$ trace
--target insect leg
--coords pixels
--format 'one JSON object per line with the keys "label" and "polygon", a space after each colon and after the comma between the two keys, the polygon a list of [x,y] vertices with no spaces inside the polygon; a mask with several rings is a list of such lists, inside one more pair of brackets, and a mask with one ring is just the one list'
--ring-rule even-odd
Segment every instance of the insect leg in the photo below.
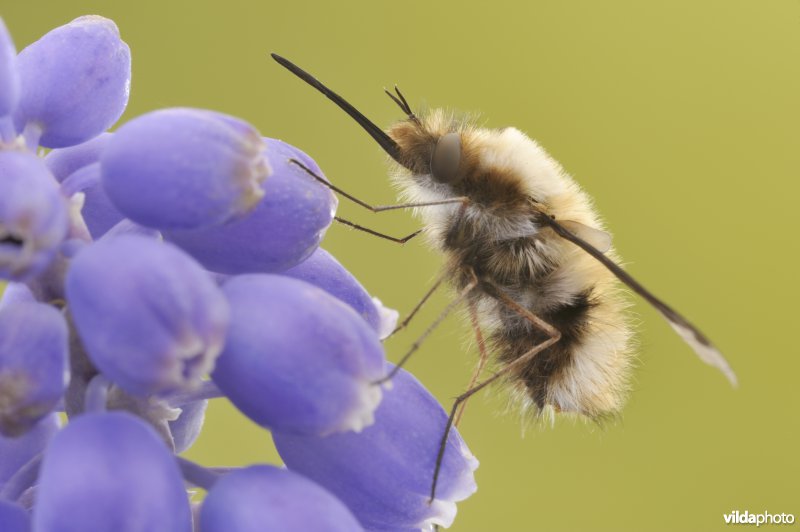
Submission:
{"label": "insect leg", "polygon": [[470,397],[509,372],[530,362],[537,354],[553,345],[561,339],[561,333],[551,325],[517,303],[507,295],[497,286],[484,281],[483,285],[488,288],[487,294],[497,299],[548,335],[548,339],[536,345],[517,359],[501,368],[489,377],[470,388],[456,398],[450,412],[443,436],[441,440],[436,460],[429,502],[434,500],[437,483],[450,431],[454,423],[457,411],[461,405]]}
{"label": "insect leg", "polygon": [[412,345],[406,353],[388,374],[373,384],[382,384],[392,379],[418,349],[422,343],[439,324],[462,302],[466,299],[469,295],[478,285],[477,279],[468,284],[455,299],[450,302],[441,313],[417,339]]}
{"label": "insect leg", "polygon": [[[474,371],[467,389],[471,389],[476,384],[488,361],[488,351],[486,347],[484,338],[478,320],[477,308],[474,302],[470,301],[469,306],[471,324],[475,333],[477,343],[480,355],[477,367]],[[465,400],[458,411],[454,420],[454,426],[458,427],[468,401]]]}
{"label": "insect leg", "polygon": [[399,204],[393,205],[383,205],[373,206],[359,199],[337,187],[318,175],[298,160],[293,158],[288,161],[299,167],[321,184],[349,200],[373,212],[382,212],[392,210],[423,207],[452,204],[465,204],[469,201],[467,197],[459,197],[435,201]]}
{"label": "insect leg", "polygon": [[419,234],[423,230],[418,230],[402,238],[394,237],[359,225],[337,216],[335,216],[334,220],[342,224],[352,228],[402,245]]}
{"label": "insect leg", "polygon": [[445,274],[439,276],[431,287],[404,320],[393,330],[389,336],[390,337],[401,330],[406,327],[411,320],[432,295],[441,285],[445,278]]}

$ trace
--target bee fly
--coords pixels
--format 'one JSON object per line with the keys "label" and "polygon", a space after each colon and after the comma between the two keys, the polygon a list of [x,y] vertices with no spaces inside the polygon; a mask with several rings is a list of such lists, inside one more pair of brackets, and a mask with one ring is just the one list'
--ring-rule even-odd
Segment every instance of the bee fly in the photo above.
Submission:
{"label": "bee fly", "polygon": [[[597,420],[620,411],[627,393],[632,357],[631,330],[617,279],[652,304],[703,361],[719,369],[735,387],[737,378],[725,359],[702,332],[624,271],[589,197],[544,149],[516,128],[485,129],[438,109],[416,116],[399,90],[387,93],[408,117],[384,132],[345,100],[287,59],[271,54],[276,61],[338,105],[367,131],[395,162],[393,176],[407,203],[376,208],[352,197],[294,161],[324,185],[375,212],[399,208],[415,208],[424,221],[423,233],[447,258],[443,274],[399,328],[404,327],[430,295],[447,278],[459,294],[422,336],[420,342],[455,306],[467,303],[482,356],[469,389],[455,400],[439,449],[431,491],[432,499],[449,431],[467,398],[502,377],[532,411],[572,412]],[[491,352],[498,360],[500,369],[480,383],[476,380]],[[402,243],[417,233],[399,240],[338,218],[344,224]],[[419,340],[385,379],[390,379],[419,345]],[[480,330],[488,331],[487,343]]]}

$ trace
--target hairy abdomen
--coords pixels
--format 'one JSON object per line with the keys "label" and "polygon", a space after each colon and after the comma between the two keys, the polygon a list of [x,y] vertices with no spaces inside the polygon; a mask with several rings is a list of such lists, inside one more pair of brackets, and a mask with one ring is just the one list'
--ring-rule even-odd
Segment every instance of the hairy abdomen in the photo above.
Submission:
{"label": "hairy abdomen", "polygon": [[484,285],[473,293],[472,300],[477,305],[481,324],[488,332],[490,349],[501,367],[514,362],[549,337],[517,312],[490,295],[492,286],[496,286],[520,305],[555,327],[561,334],[560,340],[511,372],[509,377],[518,397],[538,412],[550,405],[558,411],[579,413],[595,419],[614,414],[621,408],[627,393],[631,361],[629,325],[615,279],[596,261],[581,250],[544,229],[530,237],[493,241],[487,231],[462,220],[456,232],[445,239],[445,251],[449,258],[450,277],[457,288],[463,288],[471,279],[472,270]]}

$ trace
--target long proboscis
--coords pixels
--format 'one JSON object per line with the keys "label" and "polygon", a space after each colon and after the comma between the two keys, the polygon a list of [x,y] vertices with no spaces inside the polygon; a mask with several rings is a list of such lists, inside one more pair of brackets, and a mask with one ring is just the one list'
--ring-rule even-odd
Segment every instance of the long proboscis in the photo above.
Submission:
{"label": "long proboscis", "polygon": [[287,59],[275,53],[271,53],[271,57],[277,62],[298,77],[316,89],[333,102],[357,122],[381,147],[394,160],[404,166],[401,157],[401,152],[400,148],[394,140],[386,133],[343,98],[322,83],[310,74]]}
{"label": "long proboscis", "polygon": [[722,354],[712,343],[705,334],[674,309],[657,297],[618,265],[593,246],[570,231],[553,218],[542,214],[541,221],[549,226],[561,237],[578,246],[598,261],[620,280],[638,294],[660,312],[680,337],[691,346],[700,359],[721,371],[734,387],[738,382],[734,372]]}

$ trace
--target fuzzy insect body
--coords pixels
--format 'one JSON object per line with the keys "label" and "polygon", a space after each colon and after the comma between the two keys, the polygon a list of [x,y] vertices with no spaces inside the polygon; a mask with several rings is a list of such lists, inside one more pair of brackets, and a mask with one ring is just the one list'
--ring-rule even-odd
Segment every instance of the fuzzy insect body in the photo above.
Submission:
{"label": "fuzzy insect body", "polygon": [[[546,340],[545,334],[491,294],[495,286],[510,296],[514,301],[560,331],[561,339],[507,376],[521,402],[539,412],[549,406],[556,411],[580,413],[595,419],[617,412],[623,404],[628,385],[632,354],[629,344],[631,334],[617,280],[600,263],[541,223],[542,213],[575,223],[576,227],[602,229],[601,222],[588,197],[568,174],[534,141],[515,128],[496,130],[479,128],[437,109],[414,121],[406,120],[390,128],[387,134],[397,143],[403,156],[392,176],[408,202],[428,202],[458,197],[470,198],[465,208],[455,205],[417,210],[423,220],[429,243],[446,255],[446,276],[459,291],[468,286],[474,272],[481,284],[469,297],[478,310],[481,326],[490,333],[490,347],[501,364],[513,363],[533,346]],[[430,173],[430,164],[438,140],[451,133],[459,134],[461,153],[458,175],[449,183],[443,183]],[[612,249],[605,254],[617,258]]]}
{"label": "fuzzy insect body", "polygon": [[[734,386],[737,378],[724,358],[703,333],[624,271],[589,197],[565,171],[537,143],[515,128],[483,129],[438,109],[417,117],[399,90],[387,93],[408,117],[384,132],[341,97],[288,60],[273,54],[275,60],[334,102],[364,128],[396,163],[393,178],[408,204],[375,208],[345,193],[348,198],[376,212],[393,208],[414,207],[424,221],[424,232],[430,244],[446,255],[445,276],[475,310],[481,324],[490,332],[490,342],[500,367],[495,373],[460,396],[453,407],[437,461],[438,472],[446,438],[460,404],[477,391],[504,376],[525,403],[540,412],[549,407],[558,412],[575,412],[596,420],[618,412],[626,398],[632,359],[631,330],[619,280],[654,306],[703,361],[721,370]],[[345,221],[349,225],[400,243],[409,240],[392,238]],[[344,193],[318,176],[320,183]],[[416,346],[397,365],[403,364]]]}

